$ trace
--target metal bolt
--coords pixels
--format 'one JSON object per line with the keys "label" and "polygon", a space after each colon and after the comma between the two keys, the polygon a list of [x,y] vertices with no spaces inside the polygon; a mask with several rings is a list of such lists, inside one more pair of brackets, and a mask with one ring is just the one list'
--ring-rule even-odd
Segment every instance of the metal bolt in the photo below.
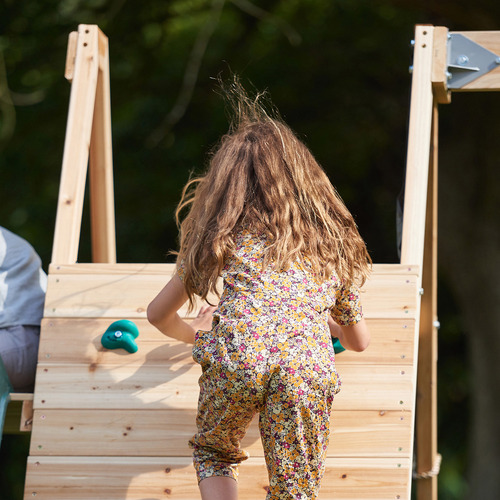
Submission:
{"label": "metal bolt", "polygon": [[448,71],[446,71],[445,74],[446,77],[449,81],[452,77],[452,73]]}
{"label": "metal bolt", "polygon": [[459,65],[464,65],[468,63],[469,61],[469,59],[467,55],[463,54],[457,57],[456,62]]}
{"label": "metal bolt", "polygon": [[496,65],[497,64],[500,64],[500,57],[497,57],[495,60]]}
{"label": "metal bolt", "polygon": [[424,295],[424,288],[420,288],[418,292],[420,295]]}
{"label": "metal bolt", "polygon": [[415,46],[415,40],[411,40],[410,42],[410,46],[413,47]]}
{"label": "metal bolt", "polygon": [[117,331],[114,333],[114,337],[117,338],[121,338],[123,334],[121,331]]}
{"label": "metal bolt", "polygon": [[437,329],[440,329],[440,322],[436,320],[436,321],[433,322],[433,326]]}
{"label": "metal bolt", "polygon": [[413,66],[409,66],[409,73],[412,74],[413,72]]}

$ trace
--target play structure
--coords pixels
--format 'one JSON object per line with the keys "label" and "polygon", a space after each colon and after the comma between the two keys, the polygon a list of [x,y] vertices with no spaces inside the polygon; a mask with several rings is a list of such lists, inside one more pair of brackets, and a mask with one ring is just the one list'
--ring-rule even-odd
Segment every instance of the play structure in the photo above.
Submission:
{"label": "play structure", "polygon": [[[34,395],[12,394],[6,424],[11,429],[14,421],[32,432],[25,486],[25,500],[122,500],[199,499],[199,495],[187,441],[194,434],[200,367],[192,361],[190,347],[165,337],[146,321],[146,307],[174,271],[174,264],[116,264],[115,246],[110,101],[107,39],[97,26],[83,25],[70,35],[65,75],[72,85],[52,257],[50,267]],[[409,500],[413,474],[419,500],[436,500],[438,470],[436,388],[437,334],[436,294],[437,200],[437,143],[438,103],[449,103],[452,90],[500,90],[500,32],[449,33],[445,27],[416,26],[415,37],[401,260],[398,264],[375,264],[372,276],[363,289],[364,312],[372,332],[372,343],[363,354],[344,352],[336,357],[344,388],[334,401],[333,430],[320,499],[380,499]],[[253,500],[265,497],[268,479],[256,421],[243,442],[252,457],[241,465],[240,499]],[[87,166],[89,171],[93,263],[77,263]]]}

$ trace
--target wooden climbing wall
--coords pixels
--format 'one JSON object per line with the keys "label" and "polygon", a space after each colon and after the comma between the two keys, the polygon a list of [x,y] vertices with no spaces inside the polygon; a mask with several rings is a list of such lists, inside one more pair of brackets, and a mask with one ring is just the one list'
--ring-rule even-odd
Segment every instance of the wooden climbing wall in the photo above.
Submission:
{"label": "wooden climbing wall", "polygon": [[[145,312],[147,305],[170,277],[174,265],[140,264],[75,264],[50,266],[34,402],[33,428],[26,486],[26,499],[35,497],[39,500],[100,499],[132,500],[155,499],[197,499],[199,495],[187,441],[194,434],[200,367],[192,360],[190,347],[165,337],[146,321]],[[338,367],[343,380],[342,390],[334,402],[332,439],[320,499],[366,499],[409,498],[415,385],[415,330],[418,314],[418,268],[399,265],[376,265],[372,279],[366,285],[363,296],[364,308],[373,336],[371,346],[362,354],[345,352],[338,355]],[[256,421],[243,442],[252,458],[240,466],[240,499],[253,500],[264,497],[268,481]],[[101,336],[112,321],[123,318],[133,320],[139,328],[138,352],[131,354],[123,350],[106,350],[100,345]]]}

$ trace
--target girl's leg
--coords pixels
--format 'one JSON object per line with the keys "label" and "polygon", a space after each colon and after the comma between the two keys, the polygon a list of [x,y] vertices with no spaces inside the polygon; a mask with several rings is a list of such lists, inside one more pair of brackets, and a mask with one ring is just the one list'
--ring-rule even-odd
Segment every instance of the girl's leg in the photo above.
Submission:
{"label": "girl's leg", "polygon": [[298,372],[292,375],[286,370],[277,369],[271,377],[268,389],[268,396],[265,408],[261,411],[259,423],[270,480],[270,488],[267,499],[276,500],[313,500],[317,498],[324,469],[324,464],[329,438],[329,417],[332,398],[329,394],[328,373],[318,377],[313,371],[306,370],[302,377]]}
{"label": "girl's leg", "polygon": [[213,476],[202,480],[199,484],[202,500],[237,500],[237,483],[233,478],[222,476]]}
{"label": "girl's leg", "polygon": [[[193,450],[193,461],[202,494],[204,499],[231,499],[236,498],[238,470],[238,464],[248,458],[248,454],[239,446],[256,411],[256,403],[251,399],[255,396],[250,392],[254,386],[252,378],[255,374],[249,370],[250,381],[240,378],[237,373],[220,370],[217,366],[212,365],[205,368],[199,381],[200,385],[200,393],[197,420],[197,432],[189,442],[190,446]],[[233,492],[234,496],[229,496],[229,492]]]}

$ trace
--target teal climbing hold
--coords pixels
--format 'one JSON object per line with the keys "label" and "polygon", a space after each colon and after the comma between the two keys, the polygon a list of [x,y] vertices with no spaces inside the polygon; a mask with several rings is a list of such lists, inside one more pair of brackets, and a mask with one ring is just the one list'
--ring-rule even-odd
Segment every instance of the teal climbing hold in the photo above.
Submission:
{"label": "teal climbing hold", "polygon": [[340,342],[340,340],[336,337],[332,337],[332,341],[334,349],[335,354],[345,351],[345,349]]}
{"label": "teal climbing hold", "polygon": [[101,339],[101,344],[108,349],[113,349],[122,348],[131,353],[137,352],[138,348],[137,344],[135,340],[139,335],[139,331],[135,323],[129,320],[124,319],[113,322],[107,329]]}

